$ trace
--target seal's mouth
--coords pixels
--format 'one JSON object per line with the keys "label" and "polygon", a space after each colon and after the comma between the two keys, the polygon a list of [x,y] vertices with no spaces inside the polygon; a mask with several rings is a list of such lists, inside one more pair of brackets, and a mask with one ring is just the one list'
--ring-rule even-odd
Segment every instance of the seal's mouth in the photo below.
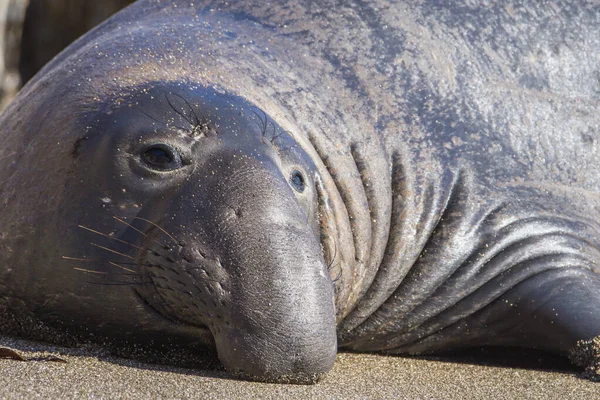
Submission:
{"label": "seal's mouth", "polygon": [[214,348],[214,337],[208,326],[201,324],[193,324],[177,318],[173,314],[168,312],[162,307],[160,302],[153,302],[151,299],[158,297],[158,293],[148,294],[155,290],[151,288],[142,289],[136,286],[134,293],[139,305],[150,318],[158,323],[166,326],[170,332],[175,331],[190,338],[192,342],[196,342],[201,343],[204,347]]}
{"label": "seal's mouth", "polygon": [[145,283],[135,288],[136,293],[145,308],[153,315],[181,329],[195,330],[197,335],[205,339],[205,344],[214,347],[214,338],[235,321],[230,321],[231,284],[229,274],[220,257],[204,243],[198,240],[183,240],[174,233],[170,233],[161,227],[167,226],[160,220],[143,230],[143,239],[136,258],[141,281]]}
{"label": "seal's mouth", "polygon": [[[170,287],[172,282],[179,282],[175,280],[179,274],[175,268],[170,268],[162,262],[157,262],[157,258],[161,261],[171,257],[162,255],[155,251],[151,250],[143,250],[140,254],[138,260],[138,267],[143,281],[148,283],[140,287],[135,288],[135,293],[146,310],[153,315],[173,324],[178,324],[205,330],[210,331],[209,327],[199,319],[184,318],[178,310],[176,304],[173,304],[173,298],[165,295],[165,292],[171,292],[176,293],[177,288]],[[192,296],[189,292],[186,293],[182,288],[180,296]],[[173,278],[168,276],[173,274]],[[176,264],[173,260],[172,264]]]}
{"label": "seal's mouth", "polygon": [[201,331],[201,336],[210,337],[212,343],[212,335],[208,326],[201,324],[192,324],[182,320],[178,319],[156,307],[151,303],[147,300],[147,296],[143,295],[137,287],[134,291],[136,297],[140,305],[148,315],[150,315],[154,318],[160,320],[165,323],[172,324],[180,325],[191,328]]}
{"label": "seal's mouth", "polygon": [[[190,262],[181,258],[182,250],[185,246],[183,242],[177,240],[157,224],[153,222],[147,230],[140,230],[144,239],[136,258],[137,269],[141,280],[144,284],[135,286],[134,293],[140,305],[148,315],[160,323],[168,325],[170,329],[175,329],[193,337],[207,346],[214,347],[214,338],[210,327],[200,318],[194,317],[192,313],[182,313],[189,305],[184,304],[184,299],[192,298],[192,293],[182,275],[186,274],[185,265]],[[192,274],[187,273],[189,279]]]}

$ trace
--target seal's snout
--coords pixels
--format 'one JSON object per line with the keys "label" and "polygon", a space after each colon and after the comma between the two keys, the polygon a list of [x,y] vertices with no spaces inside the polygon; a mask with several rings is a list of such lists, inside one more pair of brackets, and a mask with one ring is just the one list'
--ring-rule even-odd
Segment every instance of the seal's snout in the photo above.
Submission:
{"label": "seal's snout", "polygon": [[[220,222],[206,225],[218,227],[219,235],[210,235],[230,244],[222,249],[223,264],[231,277],[230,300],[226,306],[226,319],[218,331],[212,330],[220,360],[229,371],[241,373],[245,378],[264,381],[277,382],[311,383],[332,368],[336,357],[337,345],[333,286],[325,264],[320,243],[313,224],[307,223],[307,213],[287,182],[288,174],[283,175],[269,163],[264,162],[250,172],[242,167],[232,176],[231,189],[226,194],[227,206],[216,205],[211,215],[218,216]],[[231,207],[238,209],[237,218],[231,215]]]}
{"label": "seal's snout", "polygon": [[331,369],[335,361],[337,349],[335,335],[317,336],[322,334],[321,329],[315,329],[313,333],[314,338],[299,338],[292,333],[286,332],[286,336],[278,336],[284,332],[276,328],[269,335],[253,334],[236,329],[232,329],[215,339],[220,360],[227,370],[241,375],[247,379],[270,382],[306,384],[315,383],[326,373]]}
{"label": "seal's snout", "polygon": [[317,273],[321,266],[297,265],[292,267],[301,273],[287,280],[281,273],[272,280],[264,279],[262,291],[259,287],[244,291],[243,302],[232,305],[230,312],[231,323],[215,334],[215,341],[219,357],[226,369],[234,373],[239,373],[248,379],[273,382],[314,383],[334,365],[337,349],[337,343],[331,287],[330,283]]}
{"label": "seal's snout", "polygon": [[235,254],[235,259],[244,263],[233,273],[238,277],[232,287],[231,302],[228,306],[228,324],[221,325],[221,330],[213,332],[220,360],[229,371],[242,374],[245,378],[271,382],[314,383],[334,365],[337,348],[333,287],[322,259],[319,244],[308,230],[274,228],[264,222],[260,228],[269,232],[270,242],[274,245],[266,247],[257,242],[255,247],[248,243]]}

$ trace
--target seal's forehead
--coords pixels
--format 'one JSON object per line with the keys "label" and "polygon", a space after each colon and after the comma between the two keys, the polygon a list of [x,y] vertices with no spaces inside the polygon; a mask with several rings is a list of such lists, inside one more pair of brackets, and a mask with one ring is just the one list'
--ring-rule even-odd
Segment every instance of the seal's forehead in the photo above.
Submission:
{"label": "seal's forehead", "polygon": [[292,136],[284,130],[261,109],[244,98],[213,86],[207,87],[183,81],[173,82],[149,82],[128,88],[116,97],[105,97],[90,105],[89,109],[80,115],[79,125],[88,127],[88,133],[114,131],[141,134],[145,132],[200,132],[204,136],[239,136],[239,138],[251,136],[264,142],[285,142],[284,138]]}
{"label": "seal's forehead", "polygon": [[116,115],[126,115],[130,118],[136,113],[140,113],[153,120],[169,125],[170,121],[182,118],[189,121],[202,120],[222,121],[226,117],[230,119],[252,113],[257,107],[243,98],[234,94],[229,93],[223,89],[215,86],[204,86],[188,81],[150,81],[131,86],[120,87],[119,91],[105,93],[101,96],[96,97],[89,105],[87,110],[82,113],[82,119],[94,119]]}
{"label": "seal's forehead", "polygon": [[235,39],[223,33],[224,29],[219,30],[192,17],[171,18],[166,21],[156,21],[151,14],[134,23],[128,20],[123,26],[112,24],[82,39],[53,62],[38,83],[45,87],[52,86],[57,96],[63,98],[80,107],[84,113],[102,109],[112,108],[150,91],[155,83],[168,83],[174,90],[178,87],[194,90],[199,87],[226,87],[229,93],[235,93],[264,108],[268,114],[270,109],[277,109],[269,94],[276,85],[269,84],[267,80],[277,76],[277,72],[268,70],[258,55],[239,54],[239,46]]}
{"label": "seal's forehead", "polygon": [[57,58],[48,69],[56,68],[73,72],[70,78],[86,91],[95,89],[101,95],[152,81],[174,81],[187,79],[203,85],[214,84],[235,90],[246,86],[255,88],[260,72],[275,77],[278,66],[270,66],[265,57],[265,50],[272,41],[272,32],[262,29],[254,23],[237,21],[235,14],[221,13],[198,6],[178,7],[177,2],[167,2],[171,5],[156,8],[140,6],[126,9],[116,17],[83,37]]}
{"label": "seal's forehead", "polygon": [[[20,96],[24,102],[40,104],[40,95],[47,97],[54,115],[58,115],[54,99],[61,98],[61,118],[75,119],[128,101],[146,85],[155,82],[182,82],[191,87],[222,87],[256,105],[286,131],[293,132],[295,138],[305,137],[312,131],[348,130],[343,119],[332,117],[332,110],[339,110],[340,116],[345,107],[342,103],[344,91],[322,91],[323,87],[344,87],[338,82],[330,82],[330,75],[313,73],[324,68],[306,63],[321,63],[320,59],[306,56],[310,52],[290,36],[280,35],[270,26],[258,23],[250,18],[242,19],[230,12],[206,9],[200,5],[183,7],[180,1],[147,1],[137,3],[126,9],[73,44],[47,66],[28,87],[29,96]],[[361,113],[344,113],[344,120],[351,119]]]}

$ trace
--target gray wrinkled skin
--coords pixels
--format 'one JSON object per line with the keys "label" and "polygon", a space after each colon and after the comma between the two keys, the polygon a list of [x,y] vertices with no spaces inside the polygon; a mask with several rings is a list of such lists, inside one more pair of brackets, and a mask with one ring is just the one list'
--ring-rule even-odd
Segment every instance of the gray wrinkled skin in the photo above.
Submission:
{"label": "gray wrinkled skin", "polygon": [[[212,2],[141,0],[69,47],[35,77],[0,118],[4,154],[0,154],[0,304],[6,329],[39,337],[47,329],[97,341],[143,341],[215,346],[224,367],[255,379],[301,382],[313,380],[331,368],[337,348],[394,353],[419,353],[482,345],[508,345],[543,349],[564,354],[600,334],[599,197],[600,6],[592,1],[519,2],[345,1]],[[151,162],[153,154],[168,155],[168,166]],[[578,359],[596,365],[599,354],[586,354]]]}

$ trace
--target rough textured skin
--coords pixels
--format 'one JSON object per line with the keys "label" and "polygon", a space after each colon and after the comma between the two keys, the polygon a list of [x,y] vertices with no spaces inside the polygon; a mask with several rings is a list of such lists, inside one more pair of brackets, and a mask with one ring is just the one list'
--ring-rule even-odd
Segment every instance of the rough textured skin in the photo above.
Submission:
{"label": "rough textured skin", "polygon": [[[144,337],[183,342],[215,343],[223,364],[259,379],[303,381],[319,375],[331,367],[336,344],[345,350],[420,353],[468,346],[505,345],[539,348],[567,355],[577,342],[600,335],[599,160],[600,6],[592,1],[519,2],[359,1],[200,2],[147,0],[137,2],[68,48],[38,74],[0,118],[0,131],[6,154],[0,156],[2,211],[0,215],[0,306],[20,320],[40,321],[59,330],[134,341]],[[143,160],[147,144],[165,143],[181,155],[181,165],[171,171],[151,171]],[[586,362],[598,365],[597,350]]]}

